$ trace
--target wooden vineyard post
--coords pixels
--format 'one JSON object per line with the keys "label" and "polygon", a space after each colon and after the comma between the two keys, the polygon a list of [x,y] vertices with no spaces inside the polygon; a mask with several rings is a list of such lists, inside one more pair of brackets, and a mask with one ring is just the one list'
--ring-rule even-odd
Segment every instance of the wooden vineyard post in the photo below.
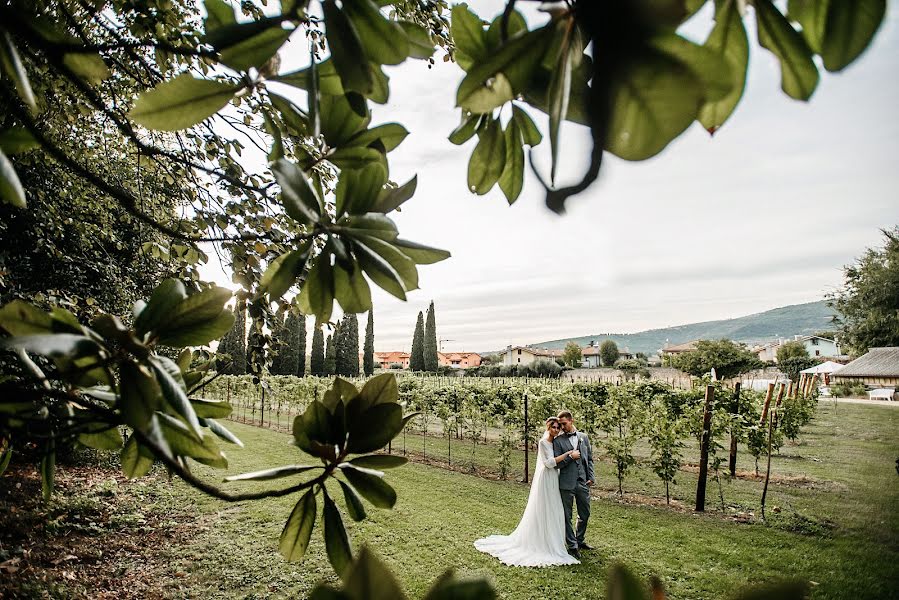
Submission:
{"label": "wooden vineyard post", "polygon": [[780,384],[778,395],[778,401],[774,408],[772,408],[768,423],[767,456],[767,465],[762,497],[761,500],[761,514],[763,521],[765,518],[765,508],[767,491],[770,478],[771,462],[772,439],[777,408],[784,393],[785,389],[784,384]]}
{"label": "wooden vineyard post", "polygon": [[525,391],[524,398],[524,425],[523,429],[524,447],[524,467],[523,482],[528,484],[529,478],[529,449],[528,426],[528,395]]}
{"label": "wooden vineyard post", "polygon": [[781,404],[784,398],[785,388],[784,384],[781,384],[779,388],[774,407],[772,411],[773,424],[773,428],[776,429],[778,425],[778,417]]}
{"label": "wooden vineyard post", "polygon": [[714,400],[714,387],[709,384],[706,388],[702,435],[701,440],[701,450],[699,470],[699,479],[697,484],[696,501],[696,511],[702,512],[705,508],[706,484],[708,464],[708,451],[709,449],[712,407]]}
{"label": "wooden vineyard post", "polygon": [[265,423],[264,419],[265,415],[265,389],[266,388],[262,387],[261,395],[260,416],[260,426],[265,427]]}
{"label": "wooden vineyard post", "polygon": [[[732,423],[731,428],[731,435],[729,459],[729,470],[731,477],[735,477],[737,457],[737,437],[734,431],[734,426]],[[734,386],[733,407],[733,412],[739,419],[740,415],[740,403],[741,383],[737,381]]]}
{"label": "wooden vineyard post", "polygon": [[775,385],[774,383],[769,383],[765,398],[761,417],[759,423],[760,428],[766,423],[770,402],[772,398]]}

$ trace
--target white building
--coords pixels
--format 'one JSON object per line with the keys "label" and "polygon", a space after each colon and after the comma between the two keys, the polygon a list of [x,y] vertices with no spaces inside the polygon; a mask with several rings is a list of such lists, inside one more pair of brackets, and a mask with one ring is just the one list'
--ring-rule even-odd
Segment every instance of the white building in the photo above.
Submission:
{"label": "white building", "polygon": [[777,362],[777,351],[781,346],[789,341],[797,341],[802,343],[805,347],[810,357],[815,358],[825,358],[841,357],[841,352],[838,343],[834,340],[829,339],[817,336],[805,336],[797,335],[791,340],[779,340],[761,347],[756,350],[759,359],[765,361]]}
{"label": "white building", "polygon": [[562,357],[562,350],[554,350],[515,346],[509,346],[504,354],[503,361],[504,365],[530,364],[540,359],[554,360]]}

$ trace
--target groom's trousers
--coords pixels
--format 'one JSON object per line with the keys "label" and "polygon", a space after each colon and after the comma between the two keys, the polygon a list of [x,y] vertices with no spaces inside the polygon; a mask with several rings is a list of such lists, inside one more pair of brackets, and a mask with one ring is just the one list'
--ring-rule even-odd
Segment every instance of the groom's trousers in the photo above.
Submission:
{"label": "groom's trousers", "polygon": [[[568,490],[560,489],[565,517],[566,539],[566,546],[570,549],[576,549],[584,542],[590,513],[590,494],[589,489],[585,482],[578,480],[574,490]],[[576,533],[571,524],[573,504],[576,504],[578,517],[576,525]]]}

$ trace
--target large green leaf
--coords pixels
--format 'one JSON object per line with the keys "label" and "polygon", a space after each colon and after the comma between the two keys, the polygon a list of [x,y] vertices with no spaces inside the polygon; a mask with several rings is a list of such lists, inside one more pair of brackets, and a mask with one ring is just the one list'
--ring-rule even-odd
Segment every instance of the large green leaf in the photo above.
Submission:
{"label": "large green leaf", "polygon": [[359,553],[356,561],[348,571],[344,581],[344,591],[350,598],[370,600],[404,600],[405,596],[391,571],[385,564],[378,560],[368,548],[363,546]]}
{"label": "large green leaf", "polygon": [[368,66],[368,58],[357,31],[353,23],[345,12],[339,8],[334,0],[325,0],[322,4],[325,21],[326,36],[331,53],[331,58],[345,90],[358,92],[362,94],[370,94],[374,88],[374,79],[371,71]]}
{"label": "large green leaf", "polygon": [[360,246],[372,251],[385,260],[401,279],[404,288],[407,292],[418,289],[418,274],[414,261],[404,254],[395,246],[389,242],[373,237],[365,236],[361,236],[355,239]]}
{"label": "large green leaf", "polygon": [[[343,95],[345,92],[339,76],[335,68],[332,60],[328,59],[324,61],[316,63],[316,70],[318,78],[318,90],[320,94],[335,95]],[[311,67],[302,69],[274,77],[273,80],[290,85],[299,89],[305,90],[309,90],[309,75]]]}
{"label": "large green leaf", "polygon": [[829,8],[827,21],[820,52],[824,66],[829,72],[837,72],[849,65],[867,48],[883,21],[886,11],[886,0],[828,0]]}
{"label": "large green leaf", "polygon": [[244,71],[252,67],[258,68],[268,61],[287,40],[294,30],[286,30],[279,27],[274,27],[265,30],[245,40],[221,50],[220,57],[221,62],[231,68],[238,71]]}
{"label": "large green leaf", "polygon": [[63,57],[63,64],[79,77],[91,84],[98,84],[109,77],[111,73],[109,69],[100,55],[94,53],[84,52],[71,53],[66,53]]}
{"label": "large green leaf", "polygon": [[471,191],[480,195],[486,195],[498,180],[505,167],[505,155],[506,143],[498,120],[491,119],[479,134],[479,141],[472,154],[468,166],[468,186]]}
{"label": "large green leaf", "polygon": [[400,276],[387,261],[361,243],[354,243],[353,246],[356,251],[356,256],[359,263],[370,280],[387,292],[402,300],[406,300],[406,291]]}
{"label": "large green leaf", "polygon": [[331,564],[338,576],[343,577],[352,560],[352,552],[348,536],[341,516],[334,502],[323,487],[323,504],[324,535],[326,551]]}
{"label": "large green leaf", "polygon": [[317,192],[310,182],[306,175],[298,166],[286,159],[280,159],[273,164],[271,168],[282,190],[281,195],[285,210],[290,217],[306,225],[310,225],[318,222],[322,212],[322,204]]}
{"label": "large green leaf", "polygon": [[121,454],[121,459],[122,469],[125,475],[129,478],[137,478],[142,477],[148,473],[152,467],[154,460],[147,452],[142,452],[136,437],[132,435],[125,444]]}
{"label": "large green leaf", "polygon": [[194,398],[190,401],[198,418],[227,418],[232,413],[232,407],[229,402],[221,401],[216,401]]}
{"label": "large green leaf", "polygon": [[[496,592],[487,579],[480,579],[460,580],[454,577],[453,573],[450,569],[438,579],[425,596],[423,600],[493,600],[496,596]],[[613,597],[607,600],[618,600]]]}
{"label": "large green leaf", "polygon": [[164,399],[174,412],[182,417],[197,441],[201,440],[202,434],[197,416],[185,392],[180,372],[176,364],[163,355],[150,356],[149,362],[150,368],[159,384]]}
{"label": "large green leaf", "polygon": [[345,313],[360,313],[369,310],[372,305],[371,293],[370,288],[362,273],[361,267],[357,266],[350,272],[339,265],[334,266],[334,279],[335,297]]}
{"label": "large green leaf", "polygon": [[409,42],[409,57],[419,59],[426,59],[431,57],[435,51],[435,43],[428,30],[414,23],[406,21],[398,21],[397,23],[403,30]]}
{"label": "large green leaf", "polygon": [[131,361],[123,361],[120,365],[119,400],[118,406],[127,424],[138,430],[144,430],[149,423],[155,411],[161,409],[161,390],[159,384],[147,368]]}
{"label": "large green leaf", "polygon": [[320,105],[321,132],[329,146],[333,148],[338,148],[342,146],[357,133],[366,129],[371,118],[364,100],[358,96],[321,94]]}
{"label": "large green leaf", "polygon": [[395,188],[382,189],[374,204],[368,209],[372,212],[385,213],[385,214],[397,209],[414,195],[417,185],[417,175],[403,185]]}
{"label": "large green leaf", "polygon": [[7,203],[19,208],[26,208],[26,203],[25,192],[13,165],[4,152],[0,149],[0,199]]}
{"label": "large green leaf", "polygon": [[705,97],[705,91],[692,70],[676,59],[661,52],[647,51],[613,82],[611,102],[612,110],[607,146],[608,151],[626,160],[644,160],[657,154],[693,122]]}
{"label": "large green leaf", "polygon": [[166,320],[162,326],[157,326],[157,331],[163,331],[167,332],[181,328],[188,328],[194,325],[217,318],[225,311],[224,305],[232,298],[233,294],[230,289],[214,286],[191,295],[181,300]]}
{"label": "large green leaf", "polygon": [[664,33],[651,38],[650,43],[653,48],[675,59],[692,71],[702,89],[703,95],[707,100],[719,100],[727,96],[733,89],[734,84],[730,66],[722,53],[690,41],[683,37],[672,33]]}
{"label": "large green leaf", "polygon": [[283,557],[290,562],[301,560],[306,552],[314,526],[317,512],[317,505],[314,490],[310,488],[296,504],[290,515],[280,536],[279,549]]}
{"label": "large green leaf", "polygon": [[407,458],[399,456],[386,454],[373,454],[354,458],[349,462],[356,466],[365,468],[378,470],[396,468],[403,466],[408,462]]}
{"label": "large green leaf", "polygon": [[378,471],[356,467],[348,463],[342,463],[340,467],[341,471],[356,491],[375,506],[379,508],[392,508],[396,501],[396,493],[390,485],[383,481],[383,473]]}
{"label": "large green leaf", "polygon": [[782,90],[793,99],[807,100],[811,97],[819,81],[819,75],[808,44],[801,34],[795,30],[771,0],[757,0],[754,2],[757,24],[759,43],[774,54],[780,62],[782,75]]}
{"label": "large green leaf", "polygon": [[169,131],[175,131],[185,129],[197,124],[219,111],[234,97],[240,86],[221,81],[195,78],[185,73],[173,79],[162,83],[154,88],[141,94],[128,116],[134,121],[150,129]]}
{"label": "large green leaf", "polygon": [[513,118],[508,122],[503,136],[505,145],[505,164],[498,181],[500,187],[510,204],[514,203],[522,191],[524,176],[524,153],[522,145],[523,141],[516,122]]}
{"label": "large green leaf", "polygon": [[707,48],[723,55],[730,68],[732,88],[728,94],[720,99],[707,102],[702,108],[698,117],[703,126],[712,134],[722,126],[732,113],[742,96],[744,90],[749,57],[749,48],[747,34],[739,10],[738,0],[717,0],[716,7],[715,25],[705,44]]}
{"label": "large green leaf", "polygon": [[448,137],[449,141],[457,145],[463,144],[474,136],[480,124],[482,116],[479,114],[471,113],[467,111],[462,111],[462,119],[459,125]]}
{"label": "large green leaf", "polygon": [[28,130],[23,127],[9,127],[0,133],[0,152],[10,155],[26,152],[40,147],[41,146]]}
{"label": "large green leaf", "polygon": [[354,454],[362,454],[379,450],[387,445],[402,429],[402,408],[394,402],[374,405],[356,418],[348,422],[348,429],[347,450]]}
{"label": "large green leaf", "polygon": [[524,143],[532,147],[537,146],[542,140],[542,135],[530,116],[524,110],[513,104],[513,118],[522,136]]}
{"label": "large green leaf", "polygon": [[265,481],[287,477],[322,468],[321,464],[317,466],[301,465],[289,465],[280,467],[230,476],[224,478],[225,482],[242,481]]}
{"label": "large green leaf", "polygon": [[134,324],[138,334],[142,335],[153,330],[165,321],[172,312],[187,295],[183,283],[175,279],[166,279],[158,286],[154,290],[145,306],[136,316]]}
{"label": "large green leaf", "polygon": [[384,17],[380,12],[377,6],[370,0],[343,0],[343,9],[350,20],[358,35],[367,57],[372,61],[378,64],[396,65],[402,62],[409,56],[409,42],[404,29],[399,24]]}
{"label": "large green leaf", "polygon": [[374,163],[384,163],[384,156],[380,151],[373,148],[365,147],[344,147],[333,151],[327,155],[327,159],[332,163],[341,169],[362,169]]}
{"label": "large green leaf", "polygon": [[204,19],[206,31],[211,31],[229,25],[236,23],[236,19],[233,7],[224,0],[204,0],[203,4],[206,10],[207,14],[206,18]]}
{"label": "large green leaf", "polygon": [[48,313],[21,300],[15,300],[0,308],[0,326],[11,335],[18,336],[52,333],[54,321]]}
{"label": "large green leaf", "polygon": [[309,117],[290,100],[278,94],[269,91],[268,94],[273,107],[278,110],[285,124],[292,130],[294,134],[299,136],[306,135],[309,131]]}
{"label": "large green leaf", "polygon": [[179,456],[189,457],[205,464],[219,468],[223,468],[227,466],[223,455],[219,450],[212,436],[207,435],[197,439],[183,422],[166,414],[158,413],[157,417],[163,434],[167,441],[174,455]]}
{"label": "large green leaf", "polygon": [[524,92],[531,80],[533,73],[540,63],[551,40],[552,30],[548,25],[539,29],[521,34],[509,40],[496,52],[490,55],[486,60],[477,62],[468,72],[457,90],[456,105],[476,113],[487,113],[509,101],[517,94]]}
{"label": "large green leaf", "polygon": [[396,148],[410,133],[401,124],[395,123],[387,123],[358,133],[347,141],[345,145],[354,146],[371,146],[376,143],[380,144],[376,147],[380,150],[389,152]]}
{"label": "large green leaf", "polygon": [[265,291],[272,300],[282,297],[296,282],[297,278],[302,272],[309,254],[309,243],[304,243],[299,249],[291,251],[282,255],[271,262],[260,280],[260,290]]}
{"label": "large green leaf", "polygon": [[123,447],[123,440],[118,427],[114,426],[105,425],[103,430],[95,432],[88,432],[79,434],[78,441],[87,447],[104,450],[116,450]]}
{"label": "large green leaf", "polygon": [[367,515],[363,504],[361,500],[354,490],[348,485],[342,481],[338,480],[343,492],[345,502],[348,513],[353,520],[358,522],[364,520]]}
{"label": "large green leaf", "polygon": [[336,217],[341,217],[344,213],[355,214],[363,214],[377,210],[374,207],[387,180],[387,173],[382,164],[378,163],[371,163],[361,169],[347,169],[342,171],[336,188],[335,197]]}
{"label": "large green leaf", "polygon": [[467,70],[476,64],[487,59],[487,41],[482,20],[470,10],[465,3],[454,5],[451,15],[451,31],[456,50],[455,58],[461,68]]}
{"label": "large green leaf", "polygon": [[449,258],[451,256],[450,252],[409,241],[398,238],[392,242],[400,251],[411,259],[417,264],[433,264]]}
{"label": "large green leaf", "polygon": [[[558,162],[558,156],[560,141],[559,134],[562,121],[566,118],[568,109],[574,62],[582,52],[581,48],[573,43],[574,29],[567,27],[563,20],[557,24],[556,36],[562,37],[552,71],[548,93],[549,132],[551,149],[551,175],[550,180],[554,185]],[[518,194],[513,197],[503,189],[510,204],[516,199]],[[509,129],[506,131],[506,149],[510,149]],[[520,143],[516,139],[512,145],[520,147]],[[511,187],[507,181],[507,187]]]}
{"label": "large green leaf", "polygon": [[207,344],[212,341],[219,339],[232,328],[235,319],[234,314],[229,311],[225,310],[213,318],[169,331],[159,337],[159,343],[175,348],[180,348],[188,346],[199,346]]}
{"label": "large green leaf", "polygon": [[393,403],[398,402],[399,394],[396,376],[391,373],[383,373],[368,380],[358,394],[366,402],[365,406],[368,407],[380,404]]}
{"label": "large green leaf", "polygon": [[76,357],[95,356],[101,351],[100,346],[92,339],[82,335],[63,333],[39,334],[0,339],[0,348],[15,348],[50,357],[71,359]]}
{"label": "large green leaf", "polygon": [[319,323],[327,322],[330,318],[333,306],[334,290],[333,268],[330,262],[330,254],[324,253],[314,259],[298,298],[298,305],[303,314],[314,315]]}
{"label": "large green leaf", "polygon": [[209,428],[211,432],[221,439],[242,448],[245,445],[235,435],[222,425],[210,418],[200,418],[199,420],[201,425]]}
{"label": "large green leaf", "polygon": [[[503,14],[496,16],[491,23],[486,33],[486,43],[489,51],[494,51],[501,46],[503,39],[502,32]],[[507,39],[511,38],[527,30],[527,23],[521,12],[514,10],[508,14],[507,29]]]}
{"label": "large green leaf", "polygon": [[357,215],[355,214],[346,216],[339,221],[340,228],[335,230],[343,235],[347,235],[355,238],[360,236],[371,237],[375,237],[387,241],[392,241],[396,239],[398,234],[395,223],[385,215],[377,213],[366,213]]}
{"label": "large green leaf", "polygon": [[16,91],[22,101],[33,111],[37,111],[37,104],[27,74],[16,49],[8,32],[4,29],[0,34],[0,68],[15,84]]}

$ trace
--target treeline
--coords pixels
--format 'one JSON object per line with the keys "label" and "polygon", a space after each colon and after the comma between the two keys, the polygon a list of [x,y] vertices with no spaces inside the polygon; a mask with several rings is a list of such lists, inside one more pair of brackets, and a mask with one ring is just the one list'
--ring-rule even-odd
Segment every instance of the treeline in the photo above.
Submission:
{"label": "treeline", "polygon": [[[374,335],[373,310],[369,310],[361,363],[360,354],[358,319],[356,314],[346,314],[326,338],[321,328],[314,328],[307,370],[307,342],[306,317],[301,312],[290,310],[280,319],[271,334],[272,359],[268,369],[270,374],[303,377],[307,375],[357,377],[361,374],[368,376],[374,372]],[[247,373],[247,334],[245,310],[238,310],[233,326],[221,340],[218,347],[216,365],[219,372],[228,375],[243,375]]]}

